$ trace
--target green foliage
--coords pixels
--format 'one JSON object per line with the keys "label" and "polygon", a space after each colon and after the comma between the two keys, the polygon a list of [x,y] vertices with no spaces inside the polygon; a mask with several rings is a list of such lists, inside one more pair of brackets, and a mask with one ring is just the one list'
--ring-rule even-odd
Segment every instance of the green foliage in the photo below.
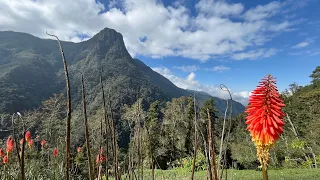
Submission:
{"label": "green foliage", "polygon": [[315,70],[314,70],[310,76],[312,79],[312,83],[314,84],[318,84],[320,81],[320,66],[317,66]]}
{"label": "green foliage", "polygon": [[[205,155],[201,152],[198,151],[197,153],[195,167],[195,171],[199,171],[206,170],[207,168],[207,163]],[[192,171],[193,161],[193,157],[187,157],[179,160],[178,161],[177,159],[175,164],[178,164],[174,167],[179,167],[183,168],[183,169],[191,172]]]}
{"label": "green foliage", "polygon": [[305,147],[306,143],[305,141],[298,139],[294,139],[291,144],[291,147],[294,149],[303,149]]}

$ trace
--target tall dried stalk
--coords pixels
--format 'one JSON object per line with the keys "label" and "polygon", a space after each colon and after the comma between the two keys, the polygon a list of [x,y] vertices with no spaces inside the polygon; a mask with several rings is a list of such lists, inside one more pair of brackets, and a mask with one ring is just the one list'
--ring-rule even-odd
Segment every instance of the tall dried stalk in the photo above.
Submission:
{"label": "tall dried stalk", "polygon": [[13,135],[13,139],[15,143],[16,149],[16,153],[18,158],[21,174],[21,175],[25,173],[23,173],[22,163],[19,151],[19,146],[15,136],[15,129],[14,118],[15,112],[12,116],[12,121]]}
{"label": "tall dried stalk", "polygon": [[83,110],[84,122],[85,128],[85,132],[86,146],[88,159],[89,179],[92,180],[94,179],[94,174],[92,166],[92,162],[90,150],[89,139],[89,129],[87,120],[86,103],[85,96],[84,79],[83,74],[82,76],[82,98]]}
{"label": "tall dried stalk", "polygon": [[[226,155],[229,142],[230,132],[231,134],[232,118],[232,97],[231,93],[228,88],[228,87],[223,84],[220,85],[220,86],[223,91],[227,91],[230,97],[230,106],[229,119],[229,123],[227,135],[226,139],[224,155],[224,159],[222,169],[220,175],[220,179],[222,179],[223,172],[225,165],[226,167],[227,160]],[[226,171],[226,175],[225,173],[226,177],[225,177],[227,180],[227,168]],[[222,88],[224,87],[225,89]]]}
{"label": "tall dried stalk", "polygon": [[115,179],[117,180],[119,179],[118,172],[118,154],[117,150],[118,148],[115,130],[115,122],[113,114],[112,106],[111,105],[110,94],[109,92],[109,97],[108,99],[110,112],[111,118],[110,116],[111,120],[112,131],[113,147],[114,163]]}
{"label": "tall dried stalk", "polygon": [[26,145],[25,140],[26,142],[25,137],[26,133],[25,126],[23,119],[21,117],[20,113],[18,113],[19,118],[22,120],[23,132],[23,139],[21,151],[21,179],[24,180],[25,180],[25,167],[24,163],[25,157],[24,159],[25,151],[25,143]]}
{"label": "tall dried stalk", "polygon": [[[223,126],[221,137],[220,144],[219,152],[218,161],[218,167],[217,171],[219,172],[217,172],[221,180],[221,176],[220,176],[222,168],[221,167],[221,161],[223,146],[225,131],[226,118],[228,109],[228,100],[227,98],[225,99],[227,104],[224,115]],[[221,84],[220,87],[223,91],[223,88],[224,87],[221,87],[225,85]]]}
{"label": "tall dried stalk", "polygon": [[194,126],[195,130],[194,135],[195,136],[194,139],[194,151],[193,160],[192,171],[192,175],[191,179],[194,180],[195,165],[196,161],[197,149],[197,114],[196,110],[195,95],[194,96],[194,104],[193,102],[194,106]]}
{"label": "tall dried stalk", "polygon": [[208,124],[209,141],[210,155],[212,156],[210,157],[211,163],[211,169],[213,176],[213,180],[218,180],[216,167],[215,158],[214,143],[212,130],[212,126],[210,113],[209,108],[207,108]]}
{"label": "tall dried stalk", "polygon": [[[100,80],[102,95],[103,104],[104,116],[105,129],[106,141],[106,168],[105,166],[106,172],[106,180],[110,179],[109,178],[108,170],[110,169],[108,167],[109,163],[109,152],[108,147],[109,149],[108,143],[109,145],[108,138],[108,130],[109,124],[107,119],[106,104],[105,99],[104,88],[102,80],[102,73],[100,76]],[[101,74],[103,71],[103,69],[101,69]],[[102,121],[101,123],[101,130],[102,128]]]}
{"label": "tall dried stalk", "polygon": [[70,131],[71,113],[71,100],[70,87],[70,83],[68,71],[67,65],[63,49],[59,39],[56,35],[53,35],[46,32],[47,35],[54,37],[57,39],[60,49],[64,66],[64,70],[65,74],[67,91],[67,100],[68,98],[67,105],[67,112],[66,131],[66,180],[69,180],[70,162]]}

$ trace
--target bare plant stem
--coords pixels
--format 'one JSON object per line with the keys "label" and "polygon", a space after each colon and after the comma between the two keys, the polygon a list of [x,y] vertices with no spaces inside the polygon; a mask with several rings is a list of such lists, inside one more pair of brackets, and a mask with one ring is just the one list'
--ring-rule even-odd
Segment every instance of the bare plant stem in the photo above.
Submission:
{"label": "bare plant stem", "polygon": [[[106,180],[110,179],[109,178],[109,173],[108,175],[109,166],[108,168],[109,162],[109,148],[108,143],[109,145],[108,138],[108,130],[109,124],[107,119],[106,104],[105,99],[104,88],[102,80],[102,75],[100,75],[100,80],[102,95],[103,104],[104,116],[105,129],[106,141],[106,168],[105,166],[106,172]],[[102,121],[101,123],[101,129],[102,127]],[[101,71],[102,74],[103,70],[103,68]]]}
{"label": "bare plant stem", "polygon": [[194,96],[194,126],[195,130],[194,135],[195,136],[194,139],[194,151],[193,160],[192,171],[192,175],[191,179],[194,180],[195,165],[196,161],[197,149],[197,114],[196,110],[195,95]]}
{"label": "bare plant stem", "polygon": [[25,180],[25,171],[24,167],[25,167],[24,163],[26,162],[24,162],[25,148],[25,143],[26,145],[25,140],[26,142],[25,135],[26,135],[25,126],[23,119],[19,116],[19,117],[22,121],[23,129],[23,141],[21,151],[21,179],[24,180]]}
{"label": "bare plant stem", "polygon": [[86,103],[85,96],[84,79],[83,74],[82,77],[82,96],[83,112],[84,119],[85,131],[86,147],[87,151],[88,161],[89,177],[90,180],[93,180],[94,178],[94,174],[92,166],[92,162],[90,150],[89,139],[89,129],[87,120]]}
{"label": "bare plant stem", "polygon": [[262,164],[262,170],[263,180],[268,180],[267,167],[266,168],[264,164]]}
{"label": "bare plant stem", "polygon": [[213,176],[213,180],[218,180],[216,167],[215,158],[214,143],[213,139],[212,126],[210,112],[208,108],[207,108],[208,124],[209,140],[209,144],[211,159],[210,157],[211,161],[211,165],[212,171],[211,169]]}
{"label": "bare plant stem", "polygon": [[12,116],[12,121],[13,135],[13,139],[15,143],[16,148],[16,152],[18,159],[21,172],[22,174],[22,163],[21,158],[19,154],[19,146],[15,136],[15,129],[14,118],[15,112]]}
{"label": "bare plant stem", "polygon": [[[222,167],[222,170],[219,177],[220,177],[221,180],[222,178],[224,168],[226,165],[227,160],[226,155],[229,142],[230,132],[231,132],[232,120],[232,97],[231,93],[228,88],[228,87],[223,84],[221,84],[220,87],[223,91],[227,91],[230,97],[230,106],[229,119],[229,123],[227,135],[226,139],[224,155],[224,159]],[[227,179],[227,168],[226,170],[226,174],[225,172],[226,178],[224,179]],[[225,89],[222,88],[224,87]]]}
{"label": "bare plant stem", "polygon": [[226,119],[228,107],[228,99],[226,99],[226,103],[227,103],[226,109],[224,115],[223,127],[221,135],[220,146],[219,154],[218,159],[218,167],[217,172],[218,170],[218,175],[221,177],[220,175],[222,170],[221,165],[221,161],[223,146],[224,139],[225,129]]}
{"label": "bare plant stem", "polygon": [[118,174],[118,157],[117,148],[118,150],[116,135],[115,130],[116,132],[115,127],[115,123],[113,114],[112,105],[111,107],[110,92],[109,95],[109,99],[108,97],[110,111],[111,113],[111,121],[112,131],[113,147],[114,163],[115,179],[117,180],[119,179]]}
{"label": "bare plant stem", "polygon": [[60,49],[64,66],[64,70],[65,74],[67,91],[67,100],[68,98],[67,107],[67,112],[66,131],[66,176],[66,180],[69,180],[70,162],[70,131],[71,113],[71,100],[70,87],[70,83],[68,71],[67,65],[63,49],[59,39],[56,35],[53,35],[46,32],[47,35],[54,37],[57,39]]}

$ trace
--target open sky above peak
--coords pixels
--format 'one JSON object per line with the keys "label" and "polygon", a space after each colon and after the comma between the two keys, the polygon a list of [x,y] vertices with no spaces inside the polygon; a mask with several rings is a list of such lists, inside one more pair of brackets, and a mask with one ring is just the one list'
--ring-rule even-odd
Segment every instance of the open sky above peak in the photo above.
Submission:
{"label": "open sky above peak", "polygon": [[261,78],[268,74],[277,77],[279,90],[284,90],[290,84],[294,82],[304,86],[310,82],[309,76],[319,63],[320,51],[319,35],[320,23],[320,1],[316,0],[255,1],[249,0],[175,0],[80,0],[76,1],[70,0],[9,0],[0,0],[0,31],[9,30],[28,33],[43,38],[48,38],[45,33],[47,31],[56,35],[63,40],[77,42],[88,39],[106,27],[114,29],[123,35],[126,47],[131,55],[141,60],[181,88],[205,91],[214,96],[225,97],[225,93],[219,89],[219,84],[223,83],[229,87],[233,93],[235,99],[246,105],[249,92],[253,90]]}

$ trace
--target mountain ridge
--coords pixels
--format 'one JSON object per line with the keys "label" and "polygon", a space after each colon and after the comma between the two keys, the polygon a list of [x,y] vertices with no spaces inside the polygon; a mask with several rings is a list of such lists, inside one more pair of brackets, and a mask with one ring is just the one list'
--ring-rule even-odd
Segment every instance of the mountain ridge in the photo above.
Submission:
{"label": "mountain ridge", "polygon": [[[65,54],[69,69],[72,100],[77,108],[81,103],[80,74],[85,75],[89,106],[93,110],[97,109],[100,104],[97,104],[101,98],[99,80],[101,74],[102,76],[104,85],[112,95],[113,102],[115,107],[119,104],[132,104],[139,97],[144,97],[148,103],[157,100],[169,101],[171,98],[192,95],[190,91],[179,88],[166,78],[156,72],[139,60],[131,57],[126,48],[121,34],[112,29],[105,28],[91,38],[85,41],[77,43],[61,41]],[[65,83],[59,48],[55,40],[38,38],[29,34],[10,31],[4,31],[0,33],[0,83],[1,87],[0,98],[0,112],[8,112],[10,113],[34,108],[40,105],[42,101],[48,98],[54,93],[65,92]],[[207,94],[198,93],[202,100],[210,98]],[[240,106],[235,109],[237,113],[244,110],[244,106]],[[219,111],[226,108],[220,107]],[[45,91],[42,87],[47,87]]]}

